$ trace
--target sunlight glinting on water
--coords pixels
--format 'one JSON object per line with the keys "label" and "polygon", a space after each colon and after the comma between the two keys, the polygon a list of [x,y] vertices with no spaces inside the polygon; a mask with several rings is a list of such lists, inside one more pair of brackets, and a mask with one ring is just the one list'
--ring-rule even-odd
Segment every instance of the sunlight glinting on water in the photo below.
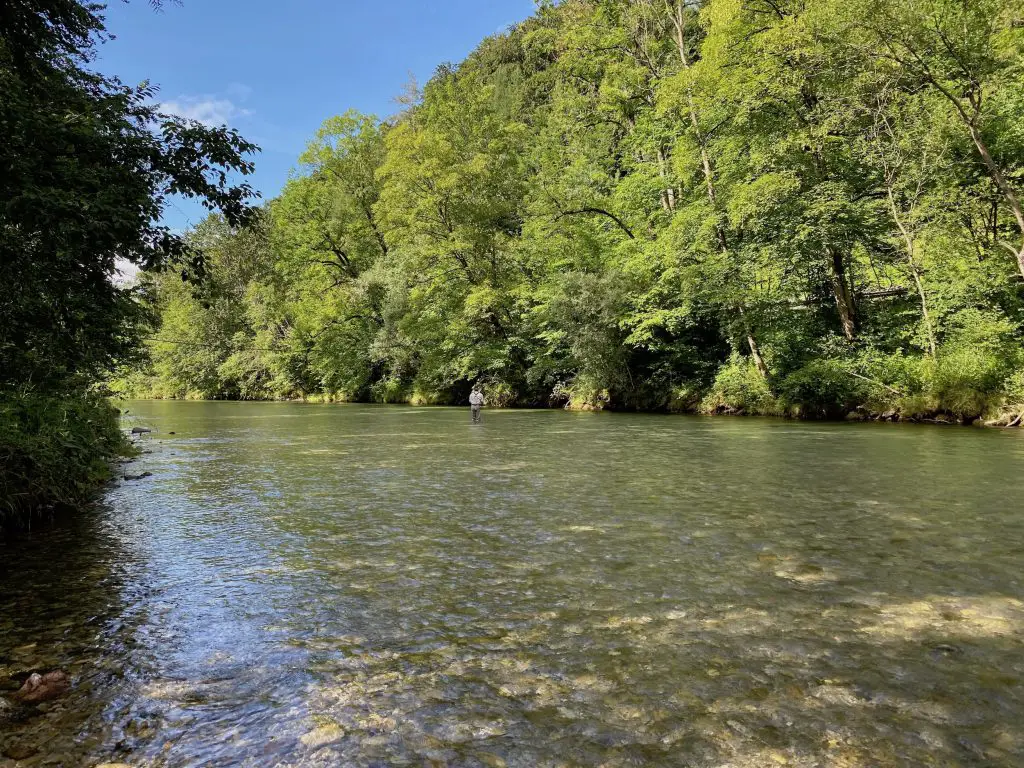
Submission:
{"label": "sunlight glinting on water", "polygon": [[100,515],[54,532],[4,542],[0,588],[0,667],[8,680],[31,668],[62,668],[73,676],[73,693],[49,706],[45,717],[7,720],[12,739],[52,745],[17,765],[41,765],[44,754],[67,755],[68,764],[122,762],[132,765],[531,765],[885,766],[971,764],[1010,766],[1024,762],[1024,612],[1019,574],[1024,534],[1018,503],[1024,440],[996,432],[596,414],[489,412],[477,427],[463,410],[300,405],[137,402],[131,412],[156,428],[134,469],[154,476],[112,488]]}

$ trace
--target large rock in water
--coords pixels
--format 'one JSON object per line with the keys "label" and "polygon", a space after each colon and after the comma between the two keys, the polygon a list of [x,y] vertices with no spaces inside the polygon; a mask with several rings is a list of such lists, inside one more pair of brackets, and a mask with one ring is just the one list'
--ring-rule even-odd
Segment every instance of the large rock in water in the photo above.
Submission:
{"label": "large rock in water", "polygon": [[131,428],[131,434],[136,435],[148,433],[152,433],[152,429],[143,427],[136,426]]}
{"label": "large rock in water", "polygon": [[37,703],[54,699],[64,694],[70,688],[70,682],[67,674],[56,669],[43,675],[32,673],[15,695],[22,703]]}

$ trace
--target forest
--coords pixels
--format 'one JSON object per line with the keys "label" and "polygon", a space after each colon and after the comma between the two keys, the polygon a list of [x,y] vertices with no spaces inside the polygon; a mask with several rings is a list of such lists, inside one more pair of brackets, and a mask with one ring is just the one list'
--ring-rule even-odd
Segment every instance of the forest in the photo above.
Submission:
{"label": "forest", "polygon": [[462,403],[474,382],[483,384],[490,404],[854,417],[1017,420],[1024,408],[1024,12],[1013,0],[567,0],[541,3],[530,19],[484,42],[459,65],[443,64],[422,88],[411,84],[398,114],[386,119],[349,112],[327,119],[308,145],[284,191],[246,228],[212,215],[187,236],[206,255],[208,279],[198,290],[171,271],[146,274],[137,290],[157,323],[147,343],[150,363],[114,383],[125,394],[175,398],[296,398],[424,403]]}

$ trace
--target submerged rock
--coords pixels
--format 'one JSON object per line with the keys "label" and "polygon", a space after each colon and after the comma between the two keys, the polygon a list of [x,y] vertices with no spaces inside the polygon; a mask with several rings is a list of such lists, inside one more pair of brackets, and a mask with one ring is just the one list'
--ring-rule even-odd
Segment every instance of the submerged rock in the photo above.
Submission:
{"label": "submerged rock", "polygon": [[14,741],[5,745],[2,751],[2,755],[13,760],[18,761],[26,759],[38,753],[39,749],[35,746],[23,741]]}
{"label": "submerged rock", "polygon": [[331,724],[322,726],[308,732],[300,737],[300,742],[306,746],[316,748],[332,743],[339,740],[345,736],[345,731],[339,726],[335,724]]}
{"label": "submerged rock", "polygon": [[23,703],[37,703],[54,699],[66,693],[70,686],[68,675],[59,669],[45,674],[33,673],[25,682],[15,695]]}
{"label": "submerged rock", "polygon": [[940,643],[931,647],[930,654],[933,658],[943,658],[961,655],[964,653],[963,649],[955,645],[946,643]]}
{"label": "submerged rock", "polygon": [[143,479],[152,476],[153,473],[147,471],[140,474],[134,475],[128,474],[124,475],[124,480],[129,481]]}

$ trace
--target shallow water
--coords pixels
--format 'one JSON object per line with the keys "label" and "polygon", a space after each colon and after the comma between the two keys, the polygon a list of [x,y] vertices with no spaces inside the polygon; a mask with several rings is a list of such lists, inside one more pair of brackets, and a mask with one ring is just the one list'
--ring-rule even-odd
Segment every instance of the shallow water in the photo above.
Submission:
{"label": "shallow water", "polygon": [[37,708],[0,709],[0,753],[26,756],[16,765],[145,765],[773,766],[1024,765],[1024,472],[1024,434],[973,429],[525,411],[486,412],[482,426],[470,426],[468,410],[290,404],[135,402],[125,422],[157,430],[139,442],[148,452],[124,471],[154,475],[113,487],[97,515],[0,541],[0,688],[15,689],[31,670],[66,669],[74,681],[69,695]]}

